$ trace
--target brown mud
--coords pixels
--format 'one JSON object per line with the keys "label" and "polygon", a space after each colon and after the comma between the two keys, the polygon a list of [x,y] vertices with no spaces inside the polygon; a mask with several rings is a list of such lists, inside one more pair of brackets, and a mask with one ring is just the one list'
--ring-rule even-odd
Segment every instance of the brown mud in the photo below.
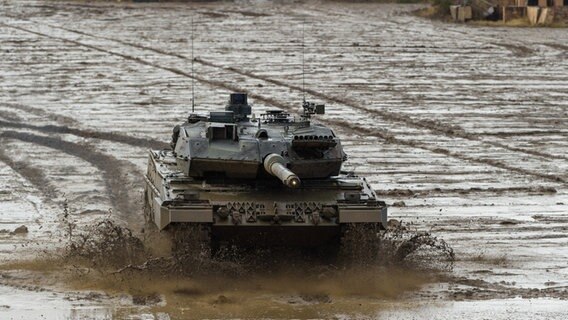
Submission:
{"label": "brown mud", "polygon": [[[98,292],[98,297],[108,300],[126,294],[131,298],[134,305],[150,306],[155,312],[166,312],[173,317],[181,316],[184,312],[178,308],[179,304],[198,305],[200,316],[216,317],[222,312],[229,312],[236,317],[263,317],[262,303],[252,301],[260,299],[276,300],[281,309],[271,314],[285,316],[332,315],[353,295],[375,300],[387,301],[400,298],[444,277],[450,272],[454,259],[454,252],[444,241],[424,232],[412,232],[397,221],[387,232],[367,227],[352,227],[347,234],[339,256],[330,263],[329,259],[297,248],[229,248],[213,257],[209,248],[202,246],[196,228],[190,228],[184,232],[183,247],[177,246],[175,236],[168,240],[173,249],[168,252],[163,246],[156,248],[156,242],[148,236],[137,237],[127,228],[107,219],[102,220],[86,228],[79,228],[67,219],[69,213],[65,210],[64,216],[67,244],[60,252],[44,252],[39,259],[8,263],[0,266],[3,285],[20,285],[24,282],[39,283],[39,288],[51,287],[50,283],[65,283],[66,290]],[[323,305],[318,313],[296,306]],[[362,308],[357,312],[370,317],[376,310],[372,308]],[[51,279],[48,283],[38,278],[38,272]],[[236,307],[237,304],[253,302],[250,306]],[[21,272],[28,278],[23,282]],[[165,236],[153,233],[154,238]],[[159,257],[152,252],[161,252]],[[216,310],[222,304],[222,310]]]}
{"label": "brown mud", "polygon": [[[63,254],[66,259],[83,262],[86,267],[104,270],[108,267],[118,268],[117,273],[128,271],[162,271],[166,273],[175,273],[181,276],[211,276],[224,275],[245,276],[261,273],[278,273],[312,266],[339,270],[347,268],[380,267],[405,268],[409,270],[451,271],[455,258],[454,250],[442,239],[437,238],[427,232],[414,231],[408,226],[396,220],[391,221],[387,230],[381,230],[375,226],[359,225],[352,225],[345,231],[339,253],[321,255],[316,251],[293,247],[240,247],[236,244],[231,244],[213,252],[201,227],[190,225],[159,233],[155,228],[148,227],[145,232],[138,236],[129,229],[107,218],[89,227],[73,232],[76,228],[68,219],[69,213],[65,206],[63,218],[68,241]],[[162,241],[156,241],[159,237]]]}

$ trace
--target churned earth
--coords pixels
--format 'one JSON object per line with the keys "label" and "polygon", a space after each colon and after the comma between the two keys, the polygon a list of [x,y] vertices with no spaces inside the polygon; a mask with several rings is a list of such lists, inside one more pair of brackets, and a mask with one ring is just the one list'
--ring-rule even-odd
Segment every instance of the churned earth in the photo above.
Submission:
{"label": "churned earth", "polygon": [[[566,319],[568,307],[568,32],[564,29],[478,27],[429,21],[409,14],[417,6],[366,3],[261,1],[178,3],[128,3],[3,0],[0,6],[0,317],[17,319],[118,318],[144,319],[193,318],[361,318]],[[303,98],[327,104],[327,114],[317,120],[334,128],[350,157],[345,167],[365,176],[390,206],[391,217],[446,241],[455,251],[454,269],[432,274],[418,270],[377,267],[337,270],[302,265],[292,272],[284,266],[269,272],[192,277],[173,274],[136,273],[136,266],[105,273],[62,262],[61,251],[68,246],[70,235],[108,218],[144,237],[141,197],[148,148],[166,147],[173,127],[190,113],[193,81],[197,112],[222,109],[230,91],[247,92],[257,114],[275,107],[296,113]],[[305,61],[305,87],[302,83],[302,55]],[[194,62],[192,71],[192,29]]]}

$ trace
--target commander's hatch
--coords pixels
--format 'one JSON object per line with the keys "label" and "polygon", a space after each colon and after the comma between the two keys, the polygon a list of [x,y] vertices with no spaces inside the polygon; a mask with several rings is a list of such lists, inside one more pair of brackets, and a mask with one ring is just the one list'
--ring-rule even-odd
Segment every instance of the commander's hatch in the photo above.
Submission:
{"label": "commander's hatch", "polygon": [[211,141],[221,141],[225,140],[234,141],[238,141],[237,128],[235,124],[211,123],[207,129],[206,137]]}

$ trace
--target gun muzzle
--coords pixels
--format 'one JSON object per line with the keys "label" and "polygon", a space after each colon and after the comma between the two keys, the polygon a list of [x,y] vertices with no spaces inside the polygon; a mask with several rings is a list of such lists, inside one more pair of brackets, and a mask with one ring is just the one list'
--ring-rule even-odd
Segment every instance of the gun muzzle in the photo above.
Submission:
{"label": "gun muzzle", "polygon": [[267,156],[264,161],[264,167],[267,172],[275,176],[281,180],[285,185],[291,188],[297,188],[302,184],[298,176],[288,169],[286,167],[284,157],[274,153]]}

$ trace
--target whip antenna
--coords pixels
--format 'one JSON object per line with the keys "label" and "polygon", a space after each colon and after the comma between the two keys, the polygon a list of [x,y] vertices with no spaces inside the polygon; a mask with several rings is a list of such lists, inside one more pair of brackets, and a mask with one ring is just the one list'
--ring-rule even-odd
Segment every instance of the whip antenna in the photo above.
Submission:
{"label": "whip antenna", "polygon": [[195,104],[194,83],[194,31],[193,16],[191,19],[191,81],[192,101],[192,113],[194,113]]}
{"label": "whip antenna", "polygon": [[302,86],[303,98],[303,102],[307,101],[306,100],[305,95],[305,17],[302,22]]}

